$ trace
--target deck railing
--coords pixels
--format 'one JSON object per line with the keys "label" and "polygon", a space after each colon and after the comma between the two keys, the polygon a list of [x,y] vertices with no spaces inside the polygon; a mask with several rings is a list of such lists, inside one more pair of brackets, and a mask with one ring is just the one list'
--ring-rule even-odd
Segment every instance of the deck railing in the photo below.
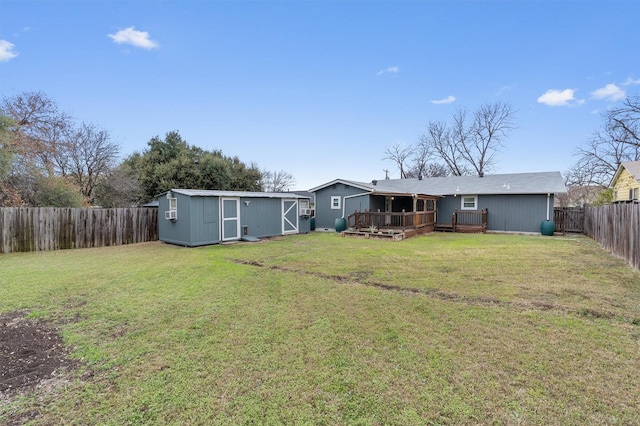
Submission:
{"label": "deck railing", "polygon": [[417,229],[429,226],[433,226],[435,221],[435,211],[417,212],[382,212],[378,211],[376,212],[366,211],[364,212],[356,212],[348,216],[347,221],[348,228],[361,229],[375,227],[379,229]]}
{"label": "deck railing", "polygon": [[480,211],[455,211],[452,216],[452,224],[454,232],[486,232],[487,228],[487,208]]}

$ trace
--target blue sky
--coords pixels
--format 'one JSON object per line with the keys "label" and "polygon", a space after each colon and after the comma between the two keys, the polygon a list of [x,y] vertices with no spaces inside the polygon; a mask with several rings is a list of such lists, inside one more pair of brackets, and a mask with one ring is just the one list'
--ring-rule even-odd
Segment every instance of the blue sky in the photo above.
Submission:
{"label": "blue sky", "polygon": [[459,107],[472,111],[483,103],[509,102],[516,111],[517,130],[508,135],[494,173],[565,171],[576,161],[572,153],[602,124],[601,113],[625,97],[640,94],[640,1],[230,1],[199,0],[61,1],[3,0],[0,4],[0,96],[12,96],[25,91],[42,91],[80,121],[92,122],[108,130],[121,147],[122,157],[145,149],[149,139],[177,129],[189,144],[222,152],[271,171],[284,170],[294,175],[297,189],[307,189],[338,178],[366,181],[384,178],[384,169],[389,169],[393,178],[399,177],[392,163],[383,160],[385,149],[397,143],[414,144],[431,120],[448,120]]}

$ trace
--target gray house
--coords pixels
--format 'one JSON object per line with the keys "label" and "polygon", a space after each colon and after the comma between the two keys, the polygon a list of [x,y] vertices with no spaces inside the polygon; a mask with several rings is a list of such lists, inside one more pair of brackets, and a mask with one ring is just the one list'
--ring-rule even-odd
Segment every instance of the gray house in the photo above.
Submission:
{"label": "gray house", "polygon": [[169,243],[191,247],[244,239],[251,240],[257,238],[310,232],[310,197],[289,193],[241,192],[209,190],[173,189],[159,196],[158,228],[160,240]]}
{"label": "gray house", "polygon": [[486,211],[486,231],[540,232],[542,221],[553,220],[554,195],[567,192],[560,172],[534,173],[503,174],[479,176],[458,176],[412,179],[379,180],[367,183],[338,179],[311,189],[316,196],[315,215],[316,230],[334,230],[337,218],[346,218],[355,212],[373,211],[388,212],[417,212],[413,204],[409,200],[416,200],[421,193],[423,198],[433,197],[436,211],[435,217],[436,229],[440,225],[445,226],[451,223],[454,212],[477,212]]}

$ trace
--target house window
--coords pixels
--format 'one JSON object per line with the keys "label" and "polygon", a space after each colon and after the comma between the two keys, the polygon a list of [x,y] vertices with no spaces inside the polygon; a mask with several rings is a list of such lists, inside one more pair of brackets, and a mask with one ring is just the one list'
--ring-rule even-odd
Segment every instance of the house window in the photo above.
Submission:
{"label": "house window", "polygon": [[461,210],[477,210],[477,195],[473,195],[475,196],[462,196],[461,199]]}
{"label": "house window", "polygon": [[331,209],[340,209],[341,207],[341,197],[339,196],[332,196],[331,199]]}
{"label": "house window", "polygon": [[169,210],[177,210],[177,198],[169,198]]}
{"label": "house window", "polygon": [[638,200],[639,196],[640,189],[639,188],[635,188],[634,190],[633,188],[633,194],[632,199],[634,200]]}

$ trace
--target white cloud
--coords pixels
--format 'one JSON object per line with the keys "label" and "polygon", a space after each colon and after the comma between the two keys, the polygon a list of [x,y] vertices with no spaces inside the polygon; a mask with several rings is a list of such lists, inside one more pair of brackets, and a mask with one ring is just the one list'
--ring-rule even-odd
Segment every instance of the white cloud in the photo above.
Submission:
{"label": "white cloud", "polygon": [[575,91],[572,89],[566,89],[561,91],[559,90],[549,90],[544,94],[537,98],[537,102],[550,106],[568,106],[572,105],[576,103],[580,104],[584,101],[577,100],[574,96]]}
{"label": "white cloud", "polygon": [[623,99],[626,97],[625,91],[621,89],[615,84],[607,84],[605,87],[598,89],[591,93],[594,98],[599,99],[606,99],[611,101],[615,101]]}
{"label": "white cloud", "polygon": [[13,51],[14,45],[11,43],[5,40],[0,40],[0,62],[5,62],[10,60],[16,57],[18,54]]}
{"label": "white cloud", "polygon": [[450,104],[454,102],[455,102],[456,98],[455,96],[451,96],[451,95],[443,99],[437,100],[432,100],[431,103],[434,104],[438,105],[443,104]]}
{"label": "white cloud", "polygon": [[122,30],[121,30],[114,34],[107,34],[116,44],[127,44],[148,50],[158,48],[159,44],[155,41],[151,40],[148,32],[142,31],[137,31],[133,26]]}
{"label": "white cloud", "polygon": [[394,66],[378,71],[376,75],[380,76],[384,74],[397,74],[399,71],[399,66]]}
{"label": "white cloud", "polygon": [[628,77],[627,80],[621,84],[625,86],[632,85],[640,85],[640,79],[635,80],[631,77]]}

